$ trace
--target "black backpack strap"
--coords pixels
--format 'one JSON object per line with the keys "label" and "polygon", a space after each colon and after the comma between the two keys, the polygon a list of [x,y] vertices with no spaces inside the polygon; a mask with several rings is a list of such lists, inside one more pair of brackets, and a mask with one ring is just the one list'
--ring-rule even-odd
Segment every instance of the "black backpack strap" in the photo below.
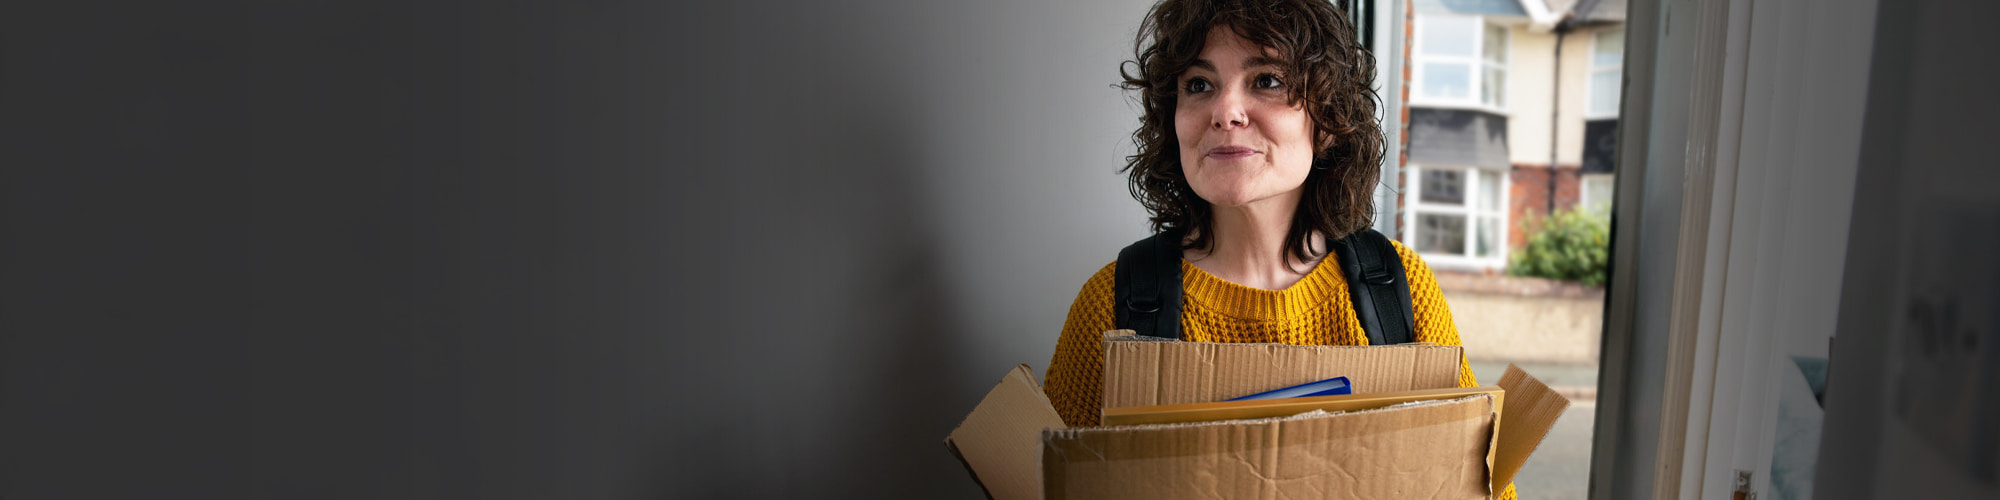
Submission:
{"label": "black backpack strap", "polygon": [[1182,238],[1178,231],[1168,231],[1141,240],[1121,250],[1115,268],[1114,306],[1116,328],[1134,330],[1139,335],[1179,340],[1182,308],[1181,242]]}
{"label": "black backpack strap", "polygon": [[1372,229],[1364,229],[1345,238],[1335,241],[1331,246],[1345,276],[1355,311],[1371,345],[1386,345],[1408,343],[1414,340],[1414,321],[1410,295],[1405,270],[1394,247],[1384,235]]}

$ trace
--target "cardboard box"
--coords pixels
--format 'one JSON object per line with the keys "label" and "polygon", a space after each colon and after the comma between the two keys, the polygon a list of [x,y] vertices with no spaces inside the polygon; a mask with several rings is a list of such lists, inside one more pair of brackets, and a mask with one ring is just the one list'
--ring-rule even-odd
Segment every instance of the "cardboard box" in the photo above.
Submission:
{"label": "cardboard box", "polygon": [[[1437,392],[1438,399],[1418,400],[1388,407],[1337,413],[1318,411],[1284,417],[1069,429],[1063,424],[1025,364],[1010,371],[945,442],[993,498],[1490,498],[1495,486],[1507,484],[1568,402],[1512,366],[1499,387]],[[1375,370],[1393,375],[1368,386],[1353,371],[1358,396],[1390,390],[1441,389],[1403,385],[1436,385],[1446,351],[1455,384],[1459,348],[1431,346],[1335,347],[1147,342],[1107,336],[1107,402],[1154,401],[1207,402],[1333,376],[1324,370]],[[1112,397],[1114,384],[1125,388]],[[1156,383],[1141,382],[1150,373]]]}

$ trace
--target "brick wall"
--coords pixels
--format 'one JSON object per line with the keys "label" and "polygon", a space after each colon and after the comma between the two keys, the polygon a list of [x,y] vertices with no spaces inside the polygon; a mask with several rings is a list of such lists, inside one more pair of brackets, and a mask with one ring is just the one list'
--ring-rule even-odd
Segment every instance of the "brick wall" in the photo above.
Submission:
{"label": "brick wall", "polygon": [[[1517,249],[1525,245],[1528,234],[1523,231],[1523,222],[1532,219],[1538,219],[1547,215],[1551,196],[1549,182],[1552,169],[1545,165],[1533,164],[1514,164],[1510,174],[1510,194],[1508,246]],[[1580,165],[1557,165],[1553,170],[1555,181],[1554,201],[1556,210],[1574,207],[1580,201]]]}

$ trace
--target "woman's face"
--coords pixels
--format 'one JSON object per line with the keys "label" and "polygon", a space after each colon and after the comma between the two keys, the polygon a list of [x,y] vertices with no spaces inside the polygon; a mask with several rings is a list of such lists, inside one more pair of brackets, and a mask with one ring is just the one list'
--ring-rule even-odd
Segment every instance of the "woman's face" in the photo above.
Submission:
{"label": "woman's face", "polygon": [[1303,108],[1288,103],[1287,76],[1282,74],[1276,52],[1249,44],[1226,27],[1212,28],[1197,62],[1179,78],[1175,123],[1183,171],[1195,193],[1214,206],[1242,207],[1258,203],[1287,202],[1286,214],[1299,199],[1313,159],[1313,127]]}

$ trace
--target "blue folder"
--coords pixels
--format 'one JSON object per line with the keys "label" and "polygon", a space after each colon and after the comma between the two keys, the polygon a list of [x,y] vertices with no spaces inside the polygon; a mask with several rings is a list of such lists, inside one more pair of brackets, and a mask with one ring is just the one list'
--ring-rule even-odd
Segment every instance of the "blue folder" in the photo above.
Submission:
{"label": "blue folder", "polygon": [[1227,401],[1240,401],[1274,399],[1316,396],[1346,395],[1353,393],[1348,379],[1343,376],[1293,386],[1226,400]]}

